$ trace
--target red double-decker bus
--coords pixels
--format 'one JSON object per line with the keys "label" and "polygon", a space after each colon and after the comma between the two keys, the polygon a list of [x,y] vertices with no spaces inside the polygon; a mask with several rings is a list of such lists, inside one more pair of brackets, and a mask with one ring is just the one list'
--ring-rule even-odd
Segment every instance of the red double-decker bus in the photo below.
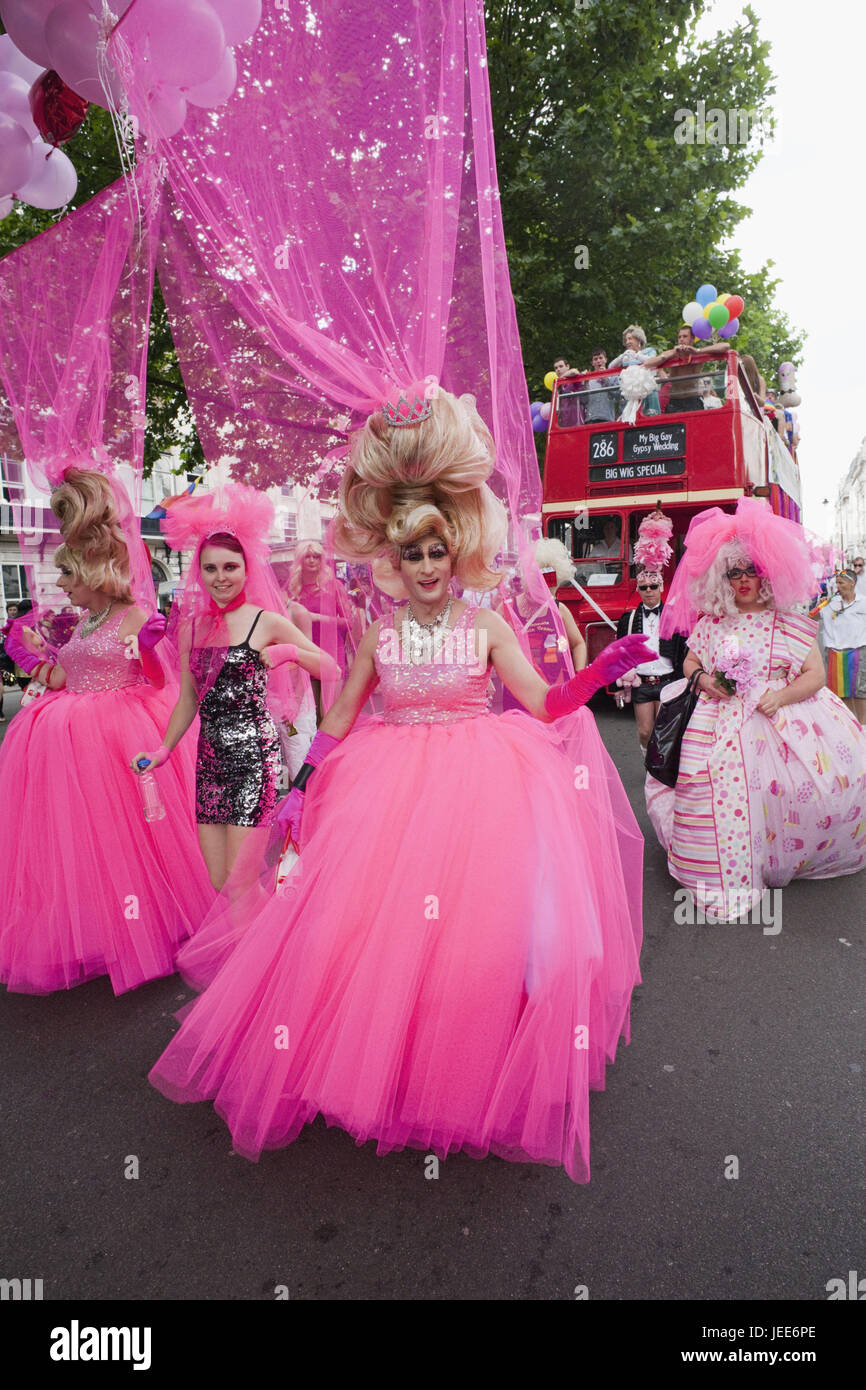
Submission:
{"label": "red double-decker bus", "polygon": [[685,354],[655,373],[657,389],[644,399],[634,423],[624,422],[619,370],[562,378],[555,383],[546,449],[543,488],[544,534],[562,540],[576,563],[576,579],[583,593],[570,586],[557,590],[557,598],[568,605],[585,636],[590,661],[614,636],[604,617],[615,621],[634,603],[636,586],[633,558],[639,522],[659,505],[673,521],[673,558],[664,578],[668,585],[693,515],[713,505],[732,511],[742,495],[765,496],[778,514],[800,519],[799,467],[778,433],[771,428],[753,394],[736,352],[728,350]]}

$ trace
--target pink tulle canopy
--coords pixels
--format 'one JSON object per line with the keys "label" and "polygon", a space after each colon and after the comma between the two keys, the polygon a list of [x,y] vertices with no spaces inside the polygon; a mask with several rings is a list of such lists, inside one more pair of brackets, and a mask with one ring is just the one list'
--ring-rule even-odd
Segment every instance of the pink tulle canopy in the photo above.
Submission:
{"label": "pink tulle canopy", "polygon": [[540,486],[501,220],[494,154],[481,0],[444,0],[436,5],[379,0],[289,0],[263,9],[257,32],[235,48],[238,78],[234,93],[217,109],[190,108],[179,132],[148,147],[140,138],[136,180],[119,183],[4,260],[0,270],[0,375],[19,437],[5,451],[25,460],[33,481],[51,481],[69,450],[140,479],[147,327],[154,258],[203,451],[209,463],[230,462],[233,479],[262,487],[300,481],[334,497],[350,432],[375,407],[412,381],[473,394],[497,444],[497,471],[490,483],[508,503],[513,528],[509,544],[542,597],[547,591],[527,557],[541,528]]}
{"label": "pink tulle canopy", "polygon": [[708,509],[694,516],[687,533],[684,552],[680,560],[666,600],[660,626],[662,637],[678,632],[689,635],[702,611],[703,590],[709,568],[724,547],[736,545],[771,584],[775,606],[782,611],[809,602],[817,587],[817,572],[821,570],[821,562],[802,527],[797,523],[775,515],[766,501],[741,497],[733,514],[724,512],[718,506]]}

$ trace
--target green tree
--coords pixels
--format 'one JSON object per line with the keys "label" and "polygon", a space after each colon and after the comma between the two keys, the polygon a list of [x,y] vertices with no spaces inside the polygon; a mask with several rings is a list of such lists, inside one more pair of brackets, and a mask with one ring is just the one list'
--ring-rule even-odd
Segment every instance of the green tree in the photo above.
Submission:
{"label": "green tree", "polygon": [[723,292],[738,293],[747,301],[735,346],[755,354],[767,376],[779,360],[800,358],[800,337],[773,303],[772,262],[751,273],[743,267],[739,253],[726,244],[749,210],[730,195],[743,184],[762,155],[759,138],[739,145],[744,128],[739,122],[722,145],[677,142],[677,112],[694,111],[702,98],[709,108],[766,114],[774,88],[768,61],[769,43],[759,35],[756,15],[747,7],[741,22],[709,43],[695,40],[695,24],[707,6],[699,0],[485,0],[490,78],[504,227],[530,394],[536,396],[555,357],[563,352],[573,364],[587,367],[596,342],[616,354],[624,325],[639,321],[654,346],[672,344],[683,306],[705,280]]}

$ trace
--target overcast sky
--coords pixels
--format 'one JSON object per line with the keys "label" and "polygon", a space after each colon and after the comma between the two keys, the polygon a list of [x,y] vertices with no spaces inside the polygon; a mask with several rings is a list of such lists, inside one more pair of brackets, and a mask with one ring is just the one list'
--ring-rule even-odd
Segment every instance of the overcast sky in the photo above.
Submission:
{"label": "overcast sky", "polygon": [[[802,441],[799,452],[806,524],[829,537],[838,486],[866,433],[863,348],[860,342],[866,324],[864,104],[866,93],[866,9],[856,0],[824,0],[819,6],[798,0],[751,0],[763,36],[772,42],[771,61],[778,89],[773,101],[779,139],[737,197],[754,211],[732,238],[750,271],[772,258],[780,281],[775,302],[807,336],[797,380],[802,402],[799,412]],[[743,12],[743,2],[717,0],[699,28],[702,38],[730,27]],[[767,381],[777,364],[761,363]],[[725,104],[717,92],[708,106]],[[717,286],[720,291],[736,292],[736,286]]]}

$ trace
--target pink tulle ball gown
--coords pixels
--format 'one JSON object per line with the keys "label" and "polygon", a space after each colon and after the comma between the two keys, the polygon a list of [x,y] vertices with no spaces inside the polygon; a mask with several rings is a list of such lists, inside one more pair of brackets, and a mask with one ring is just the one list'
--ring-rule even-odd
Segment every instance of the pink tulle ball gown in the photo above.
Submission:
{"label": "pink tulle ball gown", "polygon": [[159,745],[174,702],[173,692],[152,687],[118,635],[123,609],[86,637],[79,626],[57,657],[66,674],[66,689],[46,693],[15,717],[0,750],[0,862],[4,867],[0,889],[0,979],[11,990],[41,994],[66,988],[107,973],[116,994],[173,971],[178,945],[200,922],[214,899],[200,854],[193,815],[194,745],[188,740],[156,775],[165,818],[146,822],[137,781],[128,764],[137,751]]}
{"label": "pink tulle ball gown", "polygon": [[548,726],[516,710],[497,717],[488,712],[488,672],[459,661],[461,630],[473,623],[476,608],[466,609],[435,662],[413,665],[389,659],[381,629],[376,661],[384,715],[358,724],[320,766],[308,784],[300,859],[282,889],[257,915],[205,992],[184,1011],[182,1026],[150,1074],[154,1084],[176,1101],[212,1099],[231,1129],[236,1150],[249,1158],[289,1143],[318,1113],[362,1142],[375,1138],[379,1154],[408,1145],[443,1156],[454,1151],[560,1165],[578,1182],[589,1179],[589,1089],[604,1087],[605,1066],[628,1031],[629,998],[640,974],[642,837],[591,716],[585,709]]}

